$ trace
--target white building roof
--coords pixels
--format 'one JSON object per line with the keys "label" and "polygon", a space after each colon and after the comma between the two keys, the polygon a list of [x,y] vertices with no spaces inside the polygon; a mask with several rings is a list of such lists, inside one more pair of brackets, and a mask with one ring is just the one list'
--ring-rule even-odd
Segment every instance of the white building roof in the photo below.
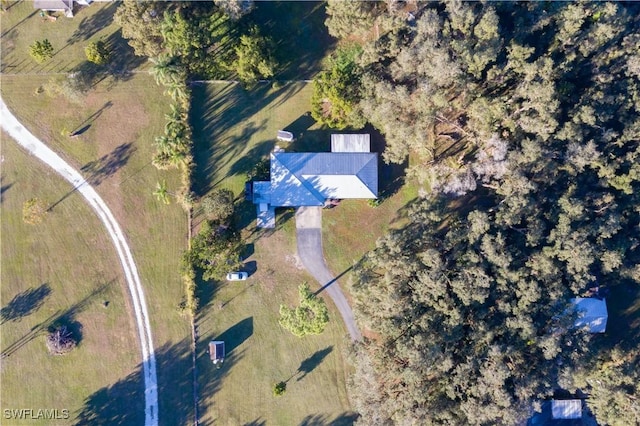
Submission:
{"label": "white building roof", "polygon": [[277,139],[280,140],[289,142],[294,140],[294,136],[292,132],[287,131],[283,130],[278,130],[277,133]]}
{"label": "white building roof", "polygon": [[551,400],[552,418],[555,419],[582,419],[582,401],[578,399],[572,400]]}
{"label": "white building roof", "polygon": [[331,134],[331,152],[371,152],[370,145],[370,134]]}
{"label": "white building roof", "polygon": [[589,298],[575,298],[570,300],[573,303],[578,314],[578,317],[574,323],[575,327],[588,327],[591,333],[604,333],[606,330],[608,315],[605,299]]}

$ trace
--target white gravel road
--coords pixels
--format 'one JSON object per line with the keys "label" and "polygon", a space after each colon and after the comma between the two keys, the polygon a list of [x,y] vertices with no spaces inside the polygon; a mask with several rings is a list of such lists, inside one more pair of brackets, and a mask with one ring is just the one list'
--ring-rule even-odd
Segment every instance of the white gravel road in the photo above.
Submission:
{"label": "white gravel road", "polygon": [[2,127],[15,141],[29,152],[52,168],[72,185],[85,199],[97,214],[111,237],[124,271],[134,309],[143,361],[142,361],[145,391],[145,425],[154,426],[158,424],[158,404],[156,362],[148,314],[143,289],[132,254],[122,230],[108,207],[91,185],[72,167],[25,128],[8,109],[4,101],[0,98],[0,122]]}

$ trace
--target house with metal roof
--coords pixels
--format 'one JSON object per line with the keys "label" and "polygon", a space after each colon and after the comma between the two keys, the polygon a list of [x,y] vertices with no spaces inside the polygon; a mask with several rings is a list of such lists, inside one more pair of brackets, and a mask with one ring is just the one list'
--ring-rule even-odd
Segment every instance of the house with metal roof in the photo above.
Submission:
{"label": "house with metal roof", "polygon": [[[275,207],[324,206],[329,200],[344,199],[376,199],[378,194],[378,154],[369,152],[348,152],[348,143],[342,142],[340,146],[340,152],[310,153],[288,153],[278,149],[270,154],[270,181],[253,182],[252,200],[257,206],[259,227],[271,228],[275,226]],[[362,150],[362,142],[356,145]]]}

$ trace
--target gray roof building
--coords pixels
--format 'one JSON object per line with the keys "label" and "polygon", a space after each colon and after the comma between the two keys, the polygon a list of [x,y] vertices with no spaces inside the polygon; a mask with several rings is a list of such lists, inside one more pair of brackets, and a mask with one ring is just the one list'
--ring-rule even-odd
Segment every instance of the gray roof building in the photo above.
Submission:
{"label": "gray roof building", "polygon": [[59,12],[63,12],[67,17],[73,17],[73,0],[34,0],[33,5],[35,9],[39,9],[45,11]]}

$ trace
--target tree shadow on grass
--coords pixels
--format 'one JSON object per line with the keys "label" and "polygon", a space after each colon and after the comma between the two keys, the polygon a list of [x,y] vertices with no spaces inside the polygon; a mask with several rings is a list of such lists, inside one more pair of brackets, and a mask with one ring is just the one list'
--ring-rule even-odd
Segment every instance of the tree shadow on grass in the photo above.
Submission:
{"label": "tree shadow on grass", "polygon": [[[193,394],[193,377],[191,369],[191,348],[189,339],[184,339],[174,345],[166,343],[155,350],[156,365],[158,377],[158,403],[159,407],[155,407],[154,418],[159,418],[162,424],[193,424],[194,409]],[[112,385],[101,388],[86,398],[83,407],[76,415],[75,425],[137,425],[145,423],[145,409],[143,367],[141,363],[127,376]]]}
{"label": "tree shadow on grass", "polygon": [[10,189],[13,185],[13,183],[8,183],[10,184],[2,185],[0,188],[0,205],[3,201],[5,192]]}
{"label": "tree shadow on grass", "polygon": [[221,289],[223,285],[209,281],[204,280],[202,276],[202,271],[198,268],[196,268],[196,277],[195,275],[196,288],[195,295],[198,300],[198,310],[196,316],[196,321],[198,321],[202,316],[206,314],[207,308],[214,299],[216,293]]}
{"label": "tree shadow on grass", "polygon": [[[249,317],[238,323],[219,335],[208,335],[196,344],[199,407],[207,408],[214,403],[213,398],[223,385],[228,374],[234,367],[244,356],[244,351],[237,348],[253,334],[253,317]],[[225,345],[226,355],[223,363],[216,366],[211,361],[208,351],[208,345],[210,341],[215,339],[225,341]],[[219,423],[216,422],[205,422],[201,421],[197,424],[201,426],[207,426]],[[177,423],[166,423],[169,424],[179,424]]]}
{"label": "tree shadow on grass", "polygon": [[102,29],[108,26],[112,22],[115,11],[117,9],[118,3],[114,2],[107,5],[94,5],[93,8],[97,7],[101,7],[101,9],[92,15],[87,17],[83,17],[78,24],[77,28],[72,35],[67,41],[67,43],[72,44],[77,42],[86,41]]}
{"label": "tree shadow on grass", "polygon": [[129,161],[130,157],[136,150],[132,143],[126,143],[118,146],[110,153],[94,161],[89,162],[81,167],[81,171],[85,173],[87,176],[86,180],[92,185],[99,185],[105,180],[114,174]]}
{"label": "tree shadow on grass", "polygon": [[[153,414],[163,425],[194,424],[194,413],[192,356],[190,339],[184,339],[175,344],[166,343],[155,350],[156,365],[158,377],[158,390],[159,406]],[[136,425],[145,423],[143,365],[139,364],[132,373],[112,385],[101,388],[86,398],[83,407],[76,415],[75,425]],[[242,352],[237,350],[232,353],[227,353],[224,363],[219,369],[212,365],[207,353],[208,340],[197,344],[197,391],[200,401],[209,400],[219,389],[231,369],[243,356]]]}
{"label": "tree shadow on grass", "polygon": [[11,321],[19,321],[24,317],[29,315],[39,309],[44,303],[51,293],[51,289],[48,283],[44,283],[38,287],[34,288],[33,287],[18,294],[5,306],[0,311],[0,324]]}
{"label": "tree shadow on grass", "polygon": [[345,412],[332,419],[328,415],[320,414],[310,415],[305,417],[302,421],[299,426],[346,426],[353,425],[358,418],[359,418],[359,414],[352,412]]}
{"label": "tree shadow on grass", "polygon": [[312,114],[308,111],[298,117],[297,119],[283,127],[282,130],[291,131],[294,135],[294,139],[299,139],[304,137],[304,132],[306,131],[316,123],[315,119],[310,115]]}
{"label": "tree shadow on grass", "polygon": [[246,17],[249,22],[259,26],[262,34],[272,39],[276,48],[275,57],[280,65],[275,78],[281,79],[293,79],[310,78],[320,70],[322,60],[335,44],[336,40],[330,36],[324,22],[326,18],[324,2],[257,2],[255,11]]}
{"label": "tree shadow on grass", "polygon": [[301,381],[303,379],[323,362],[326,357],[333,351],[333,345],[326,348],[315,352],[314,354],[302,361],[296,373],[297,374],[301,374],[301,376],[297,378],[297,381]]}
{"label": "tree shadow on grass", "polygon": [[[242,156],[240,163],[233,167],[229,174],[243,173],[250,170],[260,157],[270,152],[275,142],[276,135],[271,139],[260,142],[259,147],[251,149],[248,154],[242,154],[252,136],[263,130],[268,123],[265,119],[255,116],[278,98],[284,102],[303,88],[304,84],[292,83],[283,85],[275,89],[269,84],[259,84],[251,90],[246,90],[235,84],[229,84],[219,89],[220,85],[193,85],[190,115],[190,123],[193,129],[195,170],[194,175],[194,189],[197,195],[203,195],[210,191],[215,185],[228,176],[217,176],[218,181],[214,181],[221,164],[226,162],[228,156]],[[241,135],[233,137],[228,131],[235,126],[240,130]]]}
{"label": "tree shadow on grass", "polygon": [[253,317],[247,317],[226,330],[221,334],[215,337],[216,340],[220,340],[225,342],[225,349],[227,354],[232,354],[234,350],[244,343],[248,339],[253,335]]}
{"label": "tree shadow on grass", "polygon": [[113,104],[111,101],[107,101],[105,104],[79,124],[76,127],[77,130],[71,131],[71,137],[81,133],[81,130],[90,125],[102,115],[105,111],[113,106]]}
{"label": "tree shadow on grass", "polygon": [[[122,144],[114,149],[110,154],[104,156],[97,160],[88,163],[82,166],[81,170],[86,176],[85,181],[92,185],[99,185],[105,180],[114,174],[128,162],[131,156],[136,150],[130,142],[126,144]],[[48,207],[47,211],[50,212],[58,205],[74,193],[85,182],[83,182],[73,188],[59,199],[53,203]]]}
{"label": "tree shadow on grass", "polygon": [[21,348],[32,341],[37,337],[41,335],[52,326],[57,324],[64,325],[68,325],[78,332],[78,337],[81,337],[81,325],[75,320],[76,316],[86,308],[97,297],[105,292],[107,288],[115,282],[115,279],[98,287],[82,299],[65,310],[59,310],[39,324],[31,328],[30,332],[26,334],[2,350],[2,358],[9,357]]}
{"label": "tree shadow on grass", "polygon": [[87,61],[81,63],[71,70],[69,76],[73,88],[81,93],[86,93],[100,83],[108,79],[107,90],[111,89],[115,85],[121,81],[126,81],[133,77],[133,71],[145,62],[145,58],[141,57],[135,55],[133,50],[126,42],[121,33],[122,29],[118,29],[103,40],[107,49],[110,53],[109,59],[106,64],[97,64]]}

